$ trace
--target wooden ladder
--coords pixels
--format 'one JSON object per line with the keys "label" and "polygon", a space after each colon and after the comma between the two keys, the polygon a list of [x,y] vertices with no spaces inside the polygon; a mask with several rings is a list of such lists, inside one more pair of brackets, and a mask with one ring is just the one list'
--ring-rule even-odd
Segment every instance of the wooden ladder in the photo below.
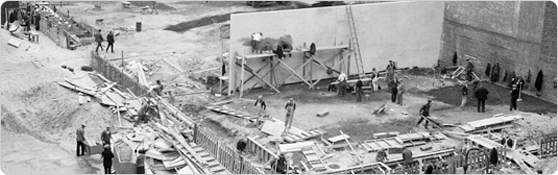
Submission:
{"label": "wooden ladder", "polygon": [[350,41],[350,45],[349,47],[352,52],[354,52],[354,54],[357,66],[357,71],[360,77],[365,75],[361,56],[360,48],[358,40],[357,33],[352,10],[351,5],[347,5],[346,7],[346,11],[348,19],[351,40]]}

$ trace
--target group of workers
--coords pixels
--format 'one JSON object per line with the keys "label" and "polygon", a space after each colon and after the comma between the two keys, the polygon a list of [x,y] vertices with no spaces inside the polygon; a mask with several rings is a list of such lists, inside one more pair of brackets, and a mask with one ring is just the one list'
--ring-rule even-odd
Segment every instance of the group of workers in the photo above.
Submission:
{"label": "group of workers", "polygon": [[[96,47],[95,52],[98,52],[98,49],[101,48],[101,50],[105,50],[102,45],[102,43],[104,40],[104,39],[101,33],[102,32],[100,29],[96,31],[98,32],[94,34],[95,42],[97,42],[97,46]],[[106,52],[108,52],[109,48],[111,49],[111,53],[114,53],[113,49],[114,47],[115,37],[112,30],[107,34],[106,38],[106,42],[107,40],[108,45],[106,49]]]}

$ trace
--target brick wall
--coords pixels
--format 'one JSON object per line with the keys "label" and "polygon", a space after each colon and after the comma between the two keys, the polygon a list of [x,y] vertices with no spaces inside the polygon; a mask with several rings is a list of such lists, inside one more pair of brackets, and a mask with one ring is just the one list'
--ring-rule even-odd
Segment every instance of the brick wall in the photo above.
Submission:
{"label": "brick wall", "polygon": [[504,75],[504,71],[515,71],[516,75],[522,75],[526,77],[529,69],[531,73],[531,81],[527,86],[527,91],[535,92],[534,84],[536,76],[539,70],[543,70],[544,78],[541,98],[556,103],[556,90],[553,85],[556,74],[556,5],[551,2],[524,2],[517,1],[495,2],[475,2],[453,1],[445,3],[445,10],[442,37],[442,48],[440,56],[440,63],[445,66],[452,65],[452,58],[456,50],[459,56],[458,65],[464,64],[465,54],[474,57],[473,61],[478,75],[484,75],[488,62],[492,65],[499,63],[501,70],[500,83]]}

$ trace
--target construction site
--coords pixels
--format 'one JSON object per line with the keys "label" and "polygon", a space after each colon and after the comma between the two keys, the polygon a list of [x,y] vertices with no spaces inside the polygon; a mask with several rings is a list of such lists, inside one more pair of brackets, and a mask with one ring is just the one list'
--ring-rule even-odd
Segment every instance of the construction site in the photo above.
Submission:
{"label": "construction site", "polygon": [[556,4],[548,1],[280,1],[7,1],[2,4],[1,54],[0,59],[1,103],[0,169],[6,174],[475,174],[554,174],[557,169],[557,87]]}

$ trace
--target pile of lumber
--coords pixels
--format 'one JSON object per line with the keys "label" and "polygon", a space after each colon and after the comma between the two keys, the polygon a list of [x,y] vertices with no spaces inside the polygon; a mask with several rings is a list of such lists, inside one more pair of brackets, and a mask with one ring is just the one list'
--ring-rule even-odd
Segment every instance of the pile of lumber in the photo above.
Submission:
{"label": "pile of lumber", "polygon": [[281,136],[286,142],[291,143],[302,141],[317,137],[322,135],[326,133],[326,131],[322,129],[317,128],[308,130],[306,131],[300,129],[293,126],[292,125],[287,134],[286,135],[282,135],[285,130],[284,122],[281,121],[274,118],[269,118],[269,119],[265,121],[261,129],[262,132],[275,136]]}
{"label": "pile of lumber", "polygon": [[92,97],[98,99],[99,103],[110,108],[114,113],[126,112],[125,119],[130,119],[138,114],[139,108],[140,110],[142,104],[142,100],[134,95],[131,91],[127,92],[124,92],[116,88],[117,82],[112,82],[103,76],[97,73],[89,73],[98,77],[105,82],[101,85],[98,85],[94,87],[73,80],[67,79],[63,82],[56,82],[61,86],[74,91],[78,92],[78,102],[80,105],[85,103],[90,102]]}
{"label": "pile of lumber", "polygon": [[490,131],[503,129],[505,128],[512,127],[515,121],[521,119],[523,119],[523,117],[518,115],[512,115],[510,116],[502,116],[484,119],[470,122],[465,123],[467,124],[460,125],[456,128],[459,130],[465,133],[472,133],[470,134],[486,132]]}

